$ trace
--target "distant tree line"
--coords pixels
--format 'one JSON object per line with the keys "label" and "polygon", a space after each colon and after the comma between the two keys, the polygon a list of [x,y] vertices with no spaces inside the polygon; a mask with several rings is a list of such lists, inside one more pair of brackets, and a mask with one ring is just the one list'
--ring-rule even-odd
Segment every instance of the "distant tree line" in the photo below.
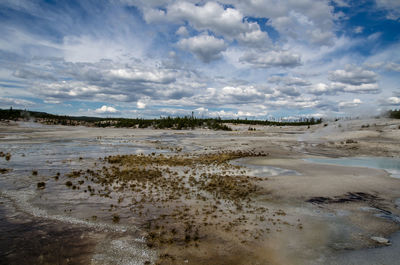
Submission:
{"label": "distant tree line", "polygon": [[321,118],[317,119],[313,117],[311,118],[302,118],[298,120],[294,121],[279,121],[261,120],[257,120],[239,119],[235,119],[221,120],[224,122],[222,123],[240,124],[256,125],[275,126],[296,126],[313,125],[322,123],[322,119]]}
{"label": "distant tree line", "polygon": [[44,124],[55,125],[62,125],[79,126],[77,125],[100,127],[134,128],[147,128],[149,127],[157,129],[174,129],[178,130],[185,129],[206,128],[216,130],[223,130],[228,131],[233,130],[225,124],[267,125],[268,126],[296,126],[320,124],[323,119],[306,118],[296,121],[277,121],[259,120],[237,119],[205,118],[197,118],[193,116],[177,117],[161,117],[157,119],[127,118],[106,118],[82,116],[77,116],[57,115],[41,112],[22,110],[15,110],[11,109],[0,109],[0,120],[33,120]]}
{"label": "distant tree line", "polygon": [[388,115],[390,118],[399,119],[400,119],[400,109],[398,110],[394,109],[396,110],[390,110],[388,111]]}

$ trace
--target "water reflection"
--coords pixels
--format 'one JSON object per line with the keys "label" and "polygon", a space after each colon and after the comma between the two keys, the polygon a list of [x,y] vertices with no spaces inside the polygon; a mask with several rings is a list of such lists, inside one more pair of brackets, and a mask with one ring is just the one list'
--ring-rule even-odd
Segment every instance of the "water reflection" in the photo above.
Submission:
{"label": "water reflection", "polygon": [[310,158],[305,160],[307,161],[317,163],[329,164],[338,165],[348,166],[365,167],[370,168],[383,169],[390,173],[394,178],[400,178],[400,159],[395,158],[381,157],[347,157],[345,158]]}
{"label": "water reflection", "polygon": [[294,170],[291,170],[277,167],[261,165],[255,165],[249,164],[248,158],[243,158],[232,161],[231,164],[239,166],[242,166],[246,168],[246,174],[250,176],[259,177],[267,177],[293,175],[300,175],[300,173]]}

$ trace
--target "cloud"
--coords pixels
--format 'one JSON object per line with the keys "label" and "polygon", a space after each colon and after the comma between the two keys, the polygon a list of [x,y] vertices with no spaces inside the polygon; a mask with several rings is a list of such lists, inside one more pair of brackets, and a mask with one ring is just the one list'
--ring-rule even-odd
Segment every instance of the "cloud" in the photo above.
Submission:
{"label": "cloud", "polygon": [[[148,97],[155,100],[162,99],[178,99],[193,95],[195,90],[206,86],[205,79],[199,76],[199,74],[187,67],[183,69],[170,64],[163,64],[161,61],[155,62],[153,66],[149,61],[144,63],[140,60],[131,61],[131,63],[119,63],[107,60],[94,63],[77,63],[67,62],[63,60],[48,60],[49,63],[44,67],[41,62],[42,59],[34,59],[29,65],[29,73],[23,72],[19,70],[14,71],[13,77],[26,84],[26,91],[48,102],[63,102],[68,100],[81,101],[93,101],[106,103],[125,102],[135,102],[140,99]],[[45,68],[48,74],[44,78],[41,74],[35,74]]]}
{"label": "cloud", "polygon": [[389,19],[394,20],[398,20],[400,17],[400,2],[397,0],[376,0],[376,3],[378,7],[386,11],[387,13],[386,17]]}
{"label": "cloud", "polygon": [[271,101],[270,100],[267,104],[275,108],[292,109],[309,109],[317,107],[321,102],[315,99],[316,98],[306,97],[298,97],[293,99],[287,98],[279,99]]}
{"label": "cloud", "polygon": [[350,7],[350,6],[347,0],[333,0],[337,6],[342,7]]}
{"label": "cloud", "polygon": [[363,102],[359,99],[354,99],[351,101],[343,101],[339,103],[339,107],[346,108],[350,108],[359,106]]}
{"label": "cloud", "polygon": [[295,67],[301,65],[301,59],[300,55],[291,53],[288,51],[269,51],[271,52],[261,53],[261,54],[253,52],[254,53],[247,53],[238,59],[241,63],[250,64],[250,65],[262,68],[279,67],[290,68]]}
{"label": "cloud", "polygon": [[165,84],[174,82],[175,78],[174,74],[165,70],[151,69],[153,70],[146,70],[131,68],[127,68],[123,69],[113,69],[108,72],[112,77],[132,81],[143,82],[160,83]]}
{"label": "cloud", "polygon": [[113,107],[104,105],[102,107],[95,110],[95,113],[102,114],[115,114],[119,113],[119,111]]}
{"label": "cloud", "polygon": [[280,93],[288,96],[295,97],[300,96],[301,94],[298,89],[292,86],[280,86],[282,87],[278,87],[277,89],[279,92]]}
{"label": "cloud", "polygon": [[31,101],[22,99],[10,98],[4,97],[0,97],[0,107],[3,108],[11,108],[9,107],[18,108],[25,108],[30,107],[35,105],[35,103]]}
{"label": "cloud", "polygon": [[385,65],[385,69],[391,71],[400,72],[400,64],[395,63],[391,62],[392,63],[388,63]]}
{"label": "cloud", "polygon": [[215,2],[207,2],[203,5],[194,4],[187,1],[176,1],[165,6],[165,10],[147,8],[143,10],[145,20],[148,22],[168,21],[177,23],[181,23],[187,20],[192,27],[199,31],[210,30],[219,35],[233,38],[241,33],[251,31],[252,29],[248,22],[244,21],[244,17],[239,10],[232,8],[225,8],[221,5]]}
{"label": "cloud", "polygon": [[377,82],[378,76],[374,71],[366,70],[360,67],[347,65],[344,69],[340,69],[332,71],[329,74],[328,79],[332,81],[330,84],[321,82],[315,84],[310,87],[309,92],[316,95],[335,95],[341,92],[345,93],[375,94],[381,91]]}
{"label": "cloud", "polygon": [[251,118],[263,117],[267,115],[267,112],[263,111],[264,112],[252,112],[240,110],[236,112],[234,111],[229,111],[221,110],[219,111],[210,111],[208,112],[208,116],[212,117],[231,118],[244,118],[253,117]]}
{"label": "cloud", "polygon": [[101,92],[102,88],[94,85],[89,85],[83,82],[71,82],[63,81],[61,82],[45,83],[41,83],[37,86],[35,90],[41,94],[45,95],[46,97],[53,98],[76,98],[81,99],[93,97],[94,94]]}
{"label": "cloud", "polygon": [[256,23],[248,23],[248,30],[243,32],[239,34],[235,37],[238,41],[241,44],[250,47],[264,48],[263,49],[270,47],[272,44],[267,33],[261,30],[259,25]]}
{"label": "cloud", "polygon": [[142,102],[143,101],[138,101],[137,103],[137,107],[138,109],[142,109],[146,108],[146,103]]}
{"label": "cloud", "polygon": [[203,113],[208,112],[208,109],[203,107],[198,107],[200,108],[197,108],[194,110],[200,114]]}
{"label": "cloud", "polygon": [[[228,41],[238,40],[241,44],[256,47],[264,47],[270,45],[270,40],[268,34],[260,29],[259,23],[246,21],[248,20],[238,9],[230,7],[226,7],[216,2],[209,1],[202,5],[197,4],[186,1],[177,1],[164,5],[164,9],[146,7],[142,8],[145,20],[149,23],[161,23],[170,22],[180,24],[187,23],[197,31],[212,31],[215,35],[223,37]],[[176,33],[182,36],[188,36],[187,27],[181,26]]]}
{"label": "cloud", "polygon": [[359,85],[368,84],[373,84],[377,82],[377,75],[375,72],[368,70],[363,69],[360,67],[348,66],[347,65],[345,69],[336,70],[331,72],[330,71],[329,79],[332,81],[355,86]]}
{"label": "cloud", "polygon": [[332,45],[334,36],[333,29],[335,18],[333,11],[333,7],[329,5],[329,1],[315,1],[311,0],[291,1],[262,0],[254,1],[249,1],[236,0],[234,1],[221,1],[227,4],[232,4],[246,16],[255,17],[264,17],[268,18],[268,25],[272,27],[279,32],[280,36],[285,39],[290,39],[298,41],[302,41],[317,45]]}
{"label": "cloud", "polygon": [[393,96],[385,99],[381,99],[380,101],[380,105],[386,107],[393,107],[398,108],[400,105],[400,97],[398,96]]}
{"label": "cloud", "polygon": [[326,95],[335,94],[337,91],[334,90],[328,85],[324,83],[319,83],[312,85],[310,89],[309,88],[309,93],[317,95],[321,95],[325,94]]}
{"label": "cloud", "polygon": [[353,31],[355,32],[353,33],[359,34],[363,32],[364,31],[364,27],[360,26],[356,26],[358,27],[355,27]]}
{"label": "cloud", "polygon": [[21,68],[23,69],[17,69],[13,74],[14,77],[25,79],[41,79],[55,81],[56,79],[52,73],[47,72],[36,69],[31,69],[33,70]]}
{"label": "cloud", "polygon": [[380,88],[379,88],[378,84],[374,83],[368,84],[354,85],[337,82],[333,82],[329,84],[322,83],[318,83],[314,85],[313,84],[309,90],[309,93],[316,95],[335,95],[339,93],[344,93],[367,94],[376,94],[380,92]]}
{"label": "cloud", "polygon": [[[87,110],[88,106],[118,106],[121,115],[159,116],[160,111],[190,114],[195,109],[208,114],[259,117],[273,110],[276,116],[289,116],[313,113],[338,113],[341,102],[343,110],[353,110],[343,106],[356,103],[349,100],[348,94],[363,101],[362,106],[379,107],[377,97],[388,106],[395,103],[388,95],[398,98],[399,46],[397,33],[387,26],[399,21],[386,21],[385,14],[395,18],[398,1],[378,0],[376,5],[367,5],[344,0],[323,1],[307,0],[225,0],[213,1],[177,0],[136,0],[84,1],[78,5],[71,5],[65,1],[50,3],[45,1],[8,0],[0,2],[0,9],[7,10],[8,16],[0,19],[0,34],[5,37],[0,40],[0,97],[22,100],[30,99],[36,108],[51,112],[65,111],[79,115],[79,109]],[[72,106],[60,109],[59,104],[67,104]],[[362,14],[363,20],[351,19]]]}
{"label": "cloud", "polygon": [[178,35],[183,36],[185,37],[189,35],[189,33],[186,27],[182,26],[176,31],[177,36]]}
{"label": "cloud", "polygon": [[284,85],[291,86],[308,86],[312,84],[308,81],[302,78],[289,76],[273,76],[269,78],[268,77],[268,81],[272,83],[283,83]]}
{"label": "cloud", "polygon": [[200,35],[191,38],[183,39],[178,42],[178,46],[183,49],[189,51],[202,61],[208,63],[214,60],[220,59],[222,57],[221,52],[226,50],[227,46],[223,39],[219,39],[209,35]]}
{"label": "cloud", "polygon": [[339,83],[331,83],[330,85],[332,90],[340,92],[355,93],[375,94],[380,92],[380,89],[377,83],[366,84],[354,85]]}
{"label": "cloud", "polygon": [[389,97],[387,101],[389,104],[394,105],[399,105],[400,103],[400,98],[398,97]]}

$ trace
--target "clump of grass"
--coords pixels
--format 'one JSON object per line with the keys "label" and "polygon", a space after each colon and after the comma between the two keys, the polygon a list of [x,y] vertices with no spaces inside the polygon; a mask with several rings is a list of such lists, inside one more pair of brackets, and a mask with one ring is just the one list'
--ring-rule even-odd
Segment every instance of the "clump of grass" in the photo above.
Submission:
{"label": "clump of grass", "polygon": [[68,174],[66,176],[70,178],[77,178],[81,176],[82,172],[83,171],[73,171]]}
{"label": "clump of grass", "polygon": [[46,183],[44,182],[38,182],[37,184],[37,188],[40,189],[44,189],[46,185]]}
{"label": "clump of grass", "polygon": [[68,181],[64,184],[68,187],[72,187],[73,183],[70,181]]}
{"label": "clump of grass", "polygon": [[112,218],[113,223],[119,223],[120,219],[119,215],[115,214],[114,214]]}
{"label": "clump of grass", "polygon": [[253,194],[256,190],[256,187],[247,177],[243,176],[236,176],[213,174],[202,174],[200,182],[200,188],[209,192],[213,194],[217,197],[221,197],[233,201],[247,199],[252,192]]}
{"label": "clump of grass", "polygon": [[9,172],[10,170],[11,169],[4,168],[0,168],[0,172],[1,174],[5,174]]}
{"label": "clump of grass", "polygon": [[11,158],[11,153],[5,153],[1,151],[0,152],[0,157],[4,157],[8,162]]}

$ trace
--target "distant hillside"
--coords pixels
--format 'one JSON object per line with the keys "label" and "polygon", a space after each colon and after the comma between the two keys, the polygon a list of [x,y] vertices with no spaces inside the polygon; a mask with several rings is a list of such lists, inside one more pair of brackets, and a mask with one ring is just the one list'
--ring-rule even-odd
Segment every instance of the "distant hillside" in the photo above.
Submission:
{"label": "distant hillside", "polygon": [[283,122],[263,120],[231,119],[212,118],[202,119],[190,116],[182,117],[169,117],[156,119],[124,118],[107,118],[80,116],[56,115],[43,112],[14,109],[0,109],[0,120],[12,120],[16,121],[21,120],[33,120],[40,123],[52,125],[64,125],[75,126],[79,125],[97,127],[120,127],[129,128],[133,127],[138,128],[144,128],[151,127],[157,129],[167,129],[167,128],[179,130],[184,129],[207,128],[215,130],[231,130],[231,128],[225,124],[263,125],[272,126],[296,126],[320,124],[323,120],[313,118],[307,119],[303,119],[296,121],[287,121]]}

